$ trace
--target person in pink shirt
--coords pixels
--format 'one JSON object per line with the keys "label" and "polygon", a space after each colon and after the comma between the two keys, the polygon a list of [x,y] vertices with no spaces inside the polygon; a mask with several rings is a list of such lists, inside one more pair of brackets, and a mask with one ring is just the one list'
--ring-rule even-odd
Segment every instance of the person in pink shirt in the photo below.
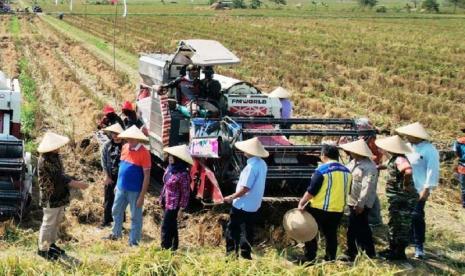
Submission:
{"label": "person in pink shirt", "polygon": [[193,161],[186,145],[181,145],[165,148],[164,150],[168,155],[168,160],[169,164],[163,177],[164,185],[159,200],[160,204],[164,210],[164,214],[161,229],[161,248],[166,249],[177,250],[179,242],[178,233],[178,226],[177,221],[179,210],[184,209],[188,206],[190,194],[190,181],[189,168],[193,163]]}

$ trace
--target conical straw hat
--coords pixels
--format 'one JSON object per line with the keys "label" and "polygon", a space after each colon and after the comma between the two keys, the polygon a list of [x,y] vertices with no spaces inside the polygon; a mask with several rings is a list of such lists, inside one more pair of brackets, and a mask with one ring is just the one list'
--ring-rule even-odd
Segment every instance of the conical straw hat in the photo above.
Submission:
{"label": "conical straw hat", "polygon": [[291,97],[291,93],[287,90],[281,87],[278,87],[269,94],[268,93],[268,97],[273,98],[289,98]]}
{"label": "conical straw hat", "polygon": [[60,148],[67,144],[70,140],[68,137],[59,135],[50,131],[46,133],[45,134],[40,143],[37,149],[39,153],[44,153],[51,152]]}
{"label": "conical straw hat", "polygon": [[397,135],[389,137],[375,140],[375,143],[378,147],[386,151],[393,153],[402,154],[406,154],[411,153],[411,151],[407,144]]}
{"label": "conical straw hat", "polygon": [[427,132],[423,126],[423,125],[418,122],[411,124],[395,129],[398,134],[411,136],[426,140],[429,140],[430,138],[429,134]]}
{"label": "conical straw hat", "polygon": [[305,242],[313,240],[316,236],[318,231],[318,227],[317,223],[311,214],[305,211],[302,211],[296,208],[285,213],[283,220],[283,225],[286,232],[288,236],[295,240],[299,242]]}
{"label": "conical straw hat", "polygon": [[164,148],[164,152],[165,152],[178,158],[192,165],[193,164],[193,160],[191,156],[188,148],[187,145],[180,145],[176,146]]}
{"label": "conical straw hat", "polygon": [[259,157],[267,157],[269,156],[269,152],[265,150],[265,149],[262,144],[258,139],[257,137],[243,141],[237,142],[236,141],[235,146],[236,148],[248,154]]}
{"label": "conical straw hat", "polygon": [[134,125],[124,131],[118,135],[118,138],[126,139],[130,138],[131,139],[135,139],[144,142],[148,142],[149,140],[144,134],[137,126]]}
{"label": "conical straw hat", "polygon": [[116,123],[112,125],[108,127],[107,127],[104,129],[103,130],[107,132],[111,132],[119,134],[123,132],[124,130],[119,123]]}
{"label": "conical straw hat", "polygon": [[359,140],[344,144],[338,146],[341,148],[346,151],[354,153],[358,155],[363,156],[370,158],[373,157],[373,154],[366,143],[363,139],[359,139]]}

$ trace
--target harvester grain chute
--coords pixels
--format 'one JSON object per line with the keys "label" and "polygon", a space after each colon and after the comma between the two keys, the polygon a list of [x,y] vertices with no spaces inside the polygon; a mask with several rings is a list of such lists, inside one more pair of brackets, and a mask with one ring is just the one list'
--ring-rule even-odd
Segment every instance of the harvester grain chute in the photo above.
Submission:
{"label": "harvester grain chute", "polygon": [[[252,84],[215,73],[214,77],[222,86],[220,100],[210,102],[217,107],[220,112],[212,116],[195,116],[187,117],[178,110],[179,103],[173,103],[179,88],[173,87],[166,93],[160,93],[160,87],[179,78],[186,78],[183,74],[187,65],[192,64],[205,68],[213,66],[238,64],[240,59],[218,42],[207,40],[182,40],[174,54],[149,54],[140,56],[139,71],[141,76],[140,93],[149,97],[139,98],[137,103],[139,112],[149,129],[150,147],[156,162],[163,164],[163,147],[184,143],[188,143],[193,157],[196,161],[192,169],[193,182],[191,186],[196,196],[205,203],[222,203],[222,194],[228,194],[233,191],[240,172],[246,161],[242,153],[234,149],[235,142],[257,136],[271,155],[265,160],[268,165],[267,184],[265,190],[265,201],[294,201],[303,194],[318,163],[322,143],[326,140],[338,141],[340,137],[356,138],[376,134],[374,129],[359,129],[355,119],[305,118],[281,119],[281,105],[279,99],[269,97]],[[292,129],[280,129],[281,124],[293,124]],[[190,114],[202,114],[197,111]],[[197,98],[193,101],[206,100]]]}
{"label": "harvester grain chute", "polygon": [[19,83],[17,79],[7,79],[3,72],[0,72],[0,170],[0,219],[8,218],[14,216],[19,218],[23,217],[26,212],[31,201],[33,169],[31,163],[31,154],[24,151],[24,144],[20,130],[21,126],[20,115],[21,117],[21,96]]}

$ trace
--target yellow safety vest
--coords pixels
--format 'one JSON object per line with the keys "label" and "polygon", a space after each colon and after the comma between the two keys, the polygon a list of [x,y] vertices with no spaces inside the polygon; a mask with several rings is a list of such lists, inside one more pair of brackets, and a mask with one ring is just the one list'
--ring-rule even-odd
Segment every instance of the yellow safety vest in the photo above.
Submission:
{"label": "yellow safety vest", "polygon": [[318,167],[316,171],[320,173],[323,177],[323,182],[321,187],[317,194],[310,200],[310,207],[319,209],[330,212],[343,212],[344,208],[346,204],[348,195],[350,191],[351,179],[351,172],[343,165],[336,162],[324,164]]}

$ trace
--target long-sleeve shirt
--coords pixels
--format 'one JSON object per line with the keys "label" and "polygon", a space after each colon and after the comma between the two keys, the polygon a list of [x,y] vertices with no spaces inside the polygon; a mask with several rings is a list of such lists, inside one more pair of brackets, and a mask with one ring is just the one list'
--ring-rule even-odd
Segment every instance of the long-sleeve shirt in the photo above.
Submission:
{"label": "long-sleeve shirt", "polygon": [[111,140],[104,144],[101,154],[101,165],[105,173],[112,178],[112,180],[116,181],[118,175],[120,159],[121,155],[122,146],[121,142],[120,144],[115,143]]}
{"label": "long-sleeve shirt", "polygon": [[40,206],[46,208],[55,208],[67,205],[69,202],[70,193],[68,184],[73,180],[68,176],[64,174],[62,162],[58,154],[54,153],[47,153],[41,155],[38,161],[38,179],[40,194]]}
{"label": "long-sleeve shirt", "polygon": [[439,180],[439,154],[435,146],[431,143],[427,141],[424,141],[418,144],[411,144],[410,146],[414,152],[406,155],[412,167],[413,175],[413,179],[415,187],[418,193],[427,188],[433,188],[437,187]]}
{"label": "long-sleeve shirt", "polygon": [[189,185],[190,181],[190,177],[188,171],[175,172],[174,173],[167,171],[163,177],[164,181],[164,185],[160,197],[160,202],[163,207],[167,210],[175,210],[179,208],[186,208],[188,204],[189,200],[190,192],[190,187]]}
{"label": "long-sleeve shirt", "polygon": [[347,168],[351,171],[352,175],[352,181],[351,190],[349,195],[348,206],[354,206],[372,208],[376,198],[376,193],[378,177],[378,171],[374,162],[368,158],[363,159],[358,161],[354,159],[348,164]]}

